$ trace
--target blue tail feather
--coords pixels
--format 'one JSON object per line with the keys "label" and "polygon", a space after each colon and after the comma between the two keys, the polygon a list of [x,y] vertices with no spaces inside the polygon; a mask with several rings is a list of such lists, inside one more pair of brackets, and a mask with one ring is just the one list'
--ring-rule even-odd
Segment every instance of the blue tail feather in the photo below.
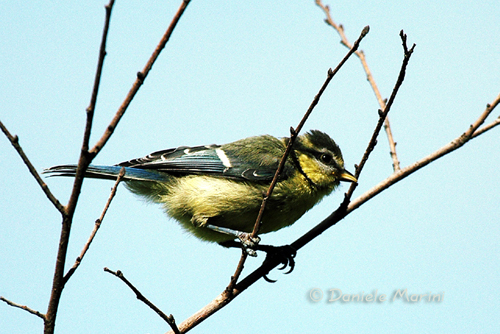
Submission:
{"label": "blue tail feather", "polygon": [[[130,167],[125,167],[125,172],[124,181],[130,181],[134,180],[141,181],[168,181],[170,177],[167,173],[162,173],[150,170]],[[115,180],[117,178],[122,167],[120,166],[102,166],[90,165],[85,173],[85,177],[92,178]],[[44,169],[43,174],[48,174],[48,176],[75,176],[77,167],[76,165],[59,165]]]}

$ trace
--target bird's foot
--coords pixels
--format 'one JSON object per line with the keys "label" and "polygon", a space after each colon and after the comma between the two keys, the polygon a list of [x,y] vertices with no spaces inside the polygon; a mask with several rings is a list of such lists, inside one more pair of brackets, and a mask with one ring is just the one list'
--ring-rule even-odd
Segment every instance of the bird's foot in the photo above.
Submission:
{"label": "bird's foot", "polygon": [[[266,252],[266,257],[263,263],[270,262],[275,262],[283,264],[277,269],[282,270],[288,267],[290,268],[284,274],[288,274],[293,271],[295,266],[295,262],[296,250],[292,246],[288,245],[281,246],[261,245],[257,243],[250,248],[242,243],[234,240],[231,240],[220,243],[221,246],[232,248],[239,248],[244,250],[248,254],[252,256],[257,256],[256,251],[262,251]],[[267,275],[263,278],[268,282],[273,283],[277,280],[268,279]],[[256,255],[252,255],[248,253],[251,252]]]}
{"label": "bird's foot", "polygon": [[[280,270],[283,270],[288,267],[290,268],[284,273],[287,274],[291,273],[294,269],[295,265],[295,261],[296,251],[292,246],[288,245],[281,246],[259,245],[257,249],[266,252],[266,257],[263,263],[270,262],[277,262],[282,264],[282,266],[277,268]],[[264,278],[268,283],[273,283],[277,281],[269,278],[265,274]]]}

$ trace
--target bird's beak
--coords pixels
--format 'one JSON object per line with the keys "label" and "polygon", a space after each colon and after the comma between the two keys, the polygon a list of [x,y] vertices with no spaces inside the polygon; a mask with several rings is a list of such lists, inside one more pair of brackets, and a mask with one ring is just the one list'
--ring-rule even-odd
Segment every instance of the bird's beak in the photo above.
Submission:
{"label": "bird's beak", "polygon": [[346,170],[343,170],[339,177],[340,181],[343,181],[357,183],[357,181],[356,177]]}

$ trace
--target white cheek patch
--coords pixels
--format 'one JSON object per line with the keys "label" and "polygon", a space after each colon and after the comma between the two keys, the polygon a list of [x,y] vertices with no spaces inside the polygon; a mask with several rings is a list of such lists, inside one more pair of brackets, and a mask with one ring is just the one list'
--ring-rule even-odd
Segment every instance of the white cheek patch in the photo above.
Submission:
{"label": "white cheek patch", "polygon": [[223,150],[219,148],[215,150],[217,154],[217,155],[222,162],[225,167],[228,168],[233,167],[230,161]]}

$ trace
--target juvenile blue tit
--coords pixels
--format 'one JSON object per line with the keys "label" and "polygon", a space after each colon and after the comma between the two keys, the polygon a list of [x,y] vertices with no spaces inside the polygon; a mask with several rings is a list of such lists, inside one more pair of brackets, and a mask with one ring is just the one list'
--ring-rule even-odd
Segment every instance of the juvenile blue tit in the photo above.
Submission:
{"label": "juvenile blue tit", "polygon": [[[290,138],[278,139],[269,135],[262,135],[239,140],[229,144],[189,147],[181,147],[154,152],[145,157],[131,160],[112,166],[90,166],[84,176],[92,178],[115,179],[123,166],[126,172],[123,180],[130,191],[153,202],[162,204],[166,213],[181,223],[182,227],[199,238],[206,241],[222,243],[236,238],[235,232],[252,232],[263,198],[276,171]],[[357,182],[356,178],[344,168],[344,163],[340,149],[328,135],[318,130],[313,130],[297,138],[264,212],[260,234],[276,231],[292,224],[339,185],[340,181]],[[43,172],[54,176],[74,176],[76,172],[76,165],[62,165],[48,168]]]}

